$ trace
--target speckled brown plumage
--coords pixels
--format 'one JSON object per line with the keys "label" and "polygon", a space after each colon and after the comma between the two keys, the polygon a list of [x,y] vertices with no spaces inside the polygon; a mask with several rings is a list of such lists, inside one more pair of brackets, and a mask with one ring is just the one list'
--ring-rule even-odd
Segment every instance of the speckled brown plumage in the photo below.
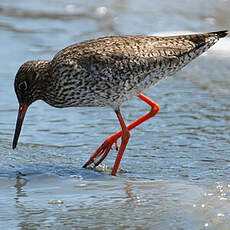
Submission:
{"label": "speckled brown plumage", "polygon": [[[227,35],[229,31],[220,31],[211,33],[163,37],[149,36],[113,36],[94,39],[75,44],[65,48],[56,54],[51,61],[47,60],[30,61],[23,64],[20,68],[15,79],[15,89],[20,105],[24,105],[28,106],[35,101],[40,99],[55,107],[111,106],[116,111],[118,111],[122,103],[131,99],[145,90],[156,84],[160,81],[172,75],[212,46],[222,37]],[[21,122],[16,129],[13,147],[16,146],[17,140],[21,127]],[[23,120],[22,109],[19,113],[19,119]]]}
{"label": "speckled brown plumage", "polygon": [[[17,86],[21,81],[26,80],[31,84],[37,86],[28,94],[32,97],[30,100],[42,99],[51,105],[56,107],[79,106],[105,106],[109,105],[117,109],[123,102],[129,100],[134,96],[159,82],[161,80],[173,74],[216,43],[220,37],[226,35],[226,31],[213,33],[164,37],[146,36],[113,36],[94,39],[69,46],[57,53],[52,61],[38,61],[26,62],[18,71],[15,82],[15,88],[17,95],[19,95]],[[36,79],[31,76],[35,75]]]}

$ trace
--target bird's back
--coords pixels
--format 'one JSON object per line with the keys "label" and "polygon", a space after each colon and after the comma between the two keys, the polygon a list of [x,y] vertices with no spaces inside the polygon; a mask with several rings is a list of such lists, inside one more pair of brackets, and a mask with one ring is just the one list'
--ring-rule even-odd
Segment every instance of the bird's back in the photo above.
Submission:
{"label": "bird's back", "polygon": [[[52,61],[52,72],[58,74],[59,81],[71,81],[82,91],[82,95],[88,94],[89,101],[97,103],[97,106],[104,106],[102,105],[117,103],[118,105],[150,87],[168,76],[172,75],[195,58],[204,52],[217,42],[222,37],[226,36],[229,31],[220,31],[211,33],[163,37],[149,36],[113,36],[94,39],[72,45],[58,52]],[[66,72],[67,69],[70,75],[62,79],[62,71]],[[81,104],[88,106],[86,101]],[[95,94],[98,101],[94,100]]]}

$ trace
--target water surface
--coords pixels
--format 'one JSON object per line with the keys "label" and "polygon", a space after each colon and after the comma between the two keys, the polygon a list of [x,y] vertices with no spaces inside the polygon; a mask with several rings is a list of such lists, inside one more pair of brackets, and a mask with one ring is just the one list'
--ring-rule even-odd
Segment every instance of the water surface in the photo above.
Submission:
{"label": "water surface", "polygon": [[[0,38],[1,44],[0,61],[0,136],[0,219],[1,229],[152,229],[229,229],[230,217],[230,130],[230,116],[229,112],[230,100],[230,78],[229,74],[230,38],[224,39],[204,55],[196,60],[179,73],[146,92],[146,95],[155,100],[161,107],[160,114],[131,132],[131,138],[116,177],[109,176],[117,151],[112,151],[98,170],[82,169],[84,163],[106,137],[119,130],[119,125],[114,112],[109,108],[79,108],[55,109],[40,101],[35,103],[29,108],[24,124],[17,149],[13,151],[11,146],[18,106],[13,87],[15,73],[23,62],[33,59],[50,59],[58,51],[68,45],[87,39],[106,35],[127,34],[173,34],[189,32],[203,32],[229,28],[230,17],[229,12],[230,0],[192,1],[151,1],[147,0],[81,1],[47,0],[33,1],[1,0],[0,5]],[[137,98],[121,107],[127,124],[148,111],[149,107]]]}

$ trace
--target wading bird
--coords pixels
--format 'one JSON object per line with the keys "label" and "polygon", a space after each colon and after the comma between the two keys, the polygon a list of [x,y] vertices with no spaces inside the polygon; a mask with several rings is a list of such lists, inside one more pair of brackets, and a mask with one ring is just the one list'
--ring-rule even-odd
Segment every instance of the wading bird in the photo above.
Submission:
{"label": "wading bird", "polygon": [[[111,174],[115,176],[130,136],[129,131],[155,115],[159,111],[160,107],[153,101],[142,94],[142,92],[164,79],[174,74],[179,70],[212,46],[221,38],[226,36],[229,32],[227,30],[202,34],[184,35],[163,37],[153,36],[114,36],[98,38],[86,41],[69,46],[63,49],[56,54],[52,60],[44,60],[28,61],[21,66],[16,75],[14,85],[19,104],[18,114],[13,144],[13,149],[16,147],[23,121],[25,115],[28,107],[36,100],[42,100],[54,107],[62,108],[67,107],[88,107],[93,106],[98,107],[111,106],[115,112],[121,127],[121,131],[107,138],[104,142],[88,160],[83,167],[87,167],[99,158],[95,165],[96,166],[102,162],[108,154],[113,144],[118,148],[117,143],[117,139],[121,137],[121,144]],[[120,108],[123,103],[136,96],[151,106],[151,111],[127,126],[124,121],[120,112]]]}

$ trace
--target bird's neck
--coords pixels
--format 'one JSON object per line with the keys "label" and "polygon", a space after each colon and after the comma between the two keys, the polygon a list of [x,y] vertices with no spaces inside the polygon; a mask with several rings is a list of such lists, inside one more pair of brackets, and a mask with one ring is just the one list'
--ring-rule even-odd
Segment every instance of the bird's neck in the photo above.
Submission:
{"label": "bird's neck", "polygon": [[54,73],[53,75],[52,66],[52,62],[50,61],[42,61],[41,63],[42,67],[40,67],[39,81],[40,83],[40,99],[52,106],[55,107],[59,107],[59,108],[63,107],[63,99],[60,95],[60,86],[59,79]]}
{"label": "bird's neck", "polygon": [[39,70],[40,71],[36,71],[38,74],[38,84],[39,98],[49,104],[51,104],[50,101],[52,97],[52,93],[54,92],[54,87],[55,83],[53,77],[52,78],[51,65],[51,61],[47,60],[39,60],[35,62],[37,62],[37,66]]}

